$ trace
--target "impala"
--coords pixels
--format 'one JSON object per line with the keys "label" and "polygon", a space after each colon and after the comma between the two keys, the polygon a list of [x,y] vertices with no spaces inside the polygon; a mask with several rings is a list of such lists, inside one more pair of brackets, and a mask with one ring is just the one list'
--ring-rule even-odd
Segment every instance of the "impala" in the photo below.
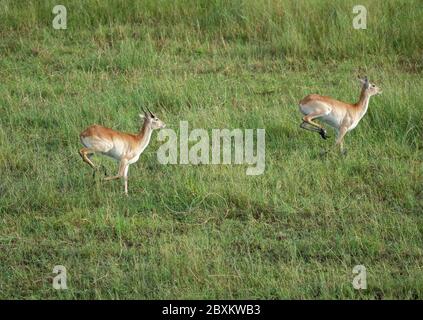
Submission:
{"label": "impala", "polygon": [[117,175],[104,178],[106,180],[111,180],[124,178],[124,191],[127,196],[128,192],[128,171],[129,165],[135,163],[139,158],[141,154],[149,144],[153,130],[164,128],[165,124],[150,111],[143,111],[145,115],[139,115],[144,121],[139,133],[135,134],[124,133],[98,125],[92,125],[80,133],[80,137],[81,143],[85,146],[79,152],[82,159],[94,169],[96,168],[89,156],[98,153],[111,157],[119,161],[119,169]]}
{"label": "impala", "polygon": [[345,134],[355,128],[366,113],[368,109],[369,101],[371,96],[382,93],[382,90],[374,84],[370,83],[367,76],[363,79],[358,78],[362,84],[361,94],[358,102],[353,104],[342,102],[327,96],[323,96],[316,94],[309,95],[300,101],[299,105],[300,111],[304,114],[303,121],[300,127],[310,131],[315,131],[319,133],[324,140],[328,138],[326,130],[319,124],[313,120],[318,119],[334,128],[336,133],[336,141],[335,145],[340,147],[341,152],[344,152],[343,145],[343,141]]}

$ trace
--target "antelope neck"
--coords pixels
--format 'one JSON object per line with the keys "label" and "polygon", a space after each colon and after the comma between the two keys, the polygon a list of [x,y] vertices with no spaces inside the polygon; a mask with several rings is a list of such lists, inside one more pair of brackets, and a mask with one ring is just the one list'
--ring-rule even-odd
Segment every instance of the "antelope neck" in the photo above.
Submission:
{"label": "antelope neck", "polygon": [[359,101],[355,104],[358,109],[360,116],[363,116],[367,111],[370,98],[370,95],[366,93],[366,91],[364,87],[363,88],[361,92]]}
{"label": "antelope neck", "polygon": [[151,137],[153,130],[151,126],[151,123],[147,120],[145,120],[141,129],[140,130],[139,134],[137,136],[138,139],[140,144],[144,144],[145,142],[147,145]]}

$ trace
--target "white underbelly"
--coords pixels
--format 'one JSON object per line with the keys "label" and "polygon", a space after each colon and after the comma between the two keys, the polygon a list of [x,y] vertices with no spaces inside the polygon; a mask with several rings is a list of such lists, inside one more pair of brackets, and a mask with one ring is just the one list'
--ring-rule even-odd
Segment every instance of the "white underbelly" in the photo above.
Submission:
{"label": "white underbelly", "polygon": [[341,124],[339,117],[336,117],[333,112],[330,112],[330,113],[320,118],[319,119],[323,122],[335,128],[339,128]]}
{"label": "white underbelly", "polygon": [[348,131],[350,131],[354,129],[358,124],[359,123],[359,119],[355,121],[354,121],[348,129]]}
{"label": "white underbelly", "polygon": [[144,150],[145,150],[146,146],[142,147],[141,149],[137,150],[137,151],[133,157],[129,159],[128,163],[130,164],[134,163],[139,160],[140,156]]}
{"label": "white underbelly", "polygon": [[116,160],[120,160],[122,158],[122,154],[120,152],[113,148],[114,149],[112,149],[107,152],[103,152],[103,154],[112,158]]}
{"label": "white underbelly", "polygon": [[128,164],[132,164],[138,161],[138,160],[140,156],[141,155],[138,155],[132,158],[128,161]]}
{"label": "white underbelly", "polygon": [[112,148],[102,153],[107,156],[108,156],[117,160],[119,160],[123,157],[126,152],[126,144],[122,142],[116,141],[115,141]]}

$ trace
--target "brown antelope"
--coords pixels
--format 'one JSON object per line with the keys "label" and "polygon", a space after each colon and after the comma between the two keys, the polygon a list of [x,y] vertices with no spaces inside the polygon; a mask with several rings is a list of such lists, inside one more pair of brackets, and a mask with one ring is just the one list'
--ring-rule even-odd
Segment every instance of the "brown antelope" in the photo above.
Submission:
{"label": "brown antelope", "polygon": [[128,193],[128,171],[129,165],[135,163],[139,158],[141,154],[149,144],[152,133],[154,129],[164,128],[165,124],[150,111],[143,111],[145,115],[139,114],[140,118],[145,120],[138,134],[132,134],[124,133],[98,125],[92,125],[80,133],[80,139],[84,147],[78,151],[84,162],[88,163],[94,170],[96,167],[89,157],[95,153],[103,154],[115,159],[120,162],[117,175],[104,178],[106,180],[110,180],[124,178],[124,189],[126,196]]}
{"label": "brown antelope", "polygon": [[316,94],[309,95],[300,101],[299,105],[300,111],[304,114],[303,121],[300,127],[307,130],[318,132],[324,140],[328,138],[326,130],[313,120],[318,119],[334,128],[336,133],[336,141],[335,145],[340,147],[341,152],[344,152],[343,145],[343,140],[346,133],[354,129],[367,111],[369,102],[371,96],[382,93],[382,90],[374,84],[370,83],[367,77],[363,79],[358,78],[362,84],[361,94],[358,102],[354,104],[347,103],[339,101],[327,96],[323,96]]}

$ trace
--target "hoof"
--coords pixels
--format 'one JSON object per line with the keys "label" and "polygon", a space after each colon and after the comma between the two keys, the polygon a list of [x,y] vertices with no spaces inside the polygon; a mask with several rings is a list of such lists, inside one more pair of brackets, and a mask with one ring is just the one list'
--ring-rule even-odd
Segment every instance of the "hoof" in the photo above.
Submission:
{"label": "hoof", "polygon": [[341,149],[341,154],[342,156],[346,156],[348,152],[347,153],[347,149],[343,149],[342,151]]}
{"label": "hoof", "polygon": [[327,131],[323,128],[321,128],[319,132],[320,136],[324,139],[326,140],[326,139],[330,137],[327,135]]}

